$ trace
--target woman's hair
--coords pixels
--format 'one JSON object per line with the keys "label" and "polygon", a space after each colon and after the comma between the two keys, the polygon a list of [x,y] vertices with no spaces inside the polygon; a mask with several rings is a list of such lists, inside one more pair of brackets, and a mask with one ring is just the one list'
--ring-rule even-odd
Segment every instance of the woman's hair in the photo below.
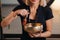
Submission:
{"label": "woman's hair", "polygon": [[[39,2],[40,6],[46,6],[47,4],[50,0],[40,0]],[[29,0],[23,0],[26,5],[30,5],[31,4]]]}
{"label": "woman's hair", "polygon": [[21,6],[22,5],[24,4],[23,0],[17,0]]}

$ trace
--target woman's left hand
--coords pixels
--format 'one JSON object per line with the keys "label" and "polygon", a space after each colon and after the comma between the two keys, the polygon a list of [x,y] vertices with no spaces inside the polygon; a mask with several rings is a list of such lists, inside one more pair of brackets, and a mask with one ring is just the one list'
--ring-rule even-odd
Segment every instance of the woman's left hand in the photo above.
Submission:
{"label": "woman's left hand", "polygon": [[29,36],[32,38],[43,37],[47,37],[51,36],[51,32],[49,31],[45,31],[47,32],[41,33],[33,34],[29,33]]}
{"label": "woman's left hand", "polygon": [[40,33],[34,34],[29,33],[29,35],[31,38],[40,37],[41,34]]}

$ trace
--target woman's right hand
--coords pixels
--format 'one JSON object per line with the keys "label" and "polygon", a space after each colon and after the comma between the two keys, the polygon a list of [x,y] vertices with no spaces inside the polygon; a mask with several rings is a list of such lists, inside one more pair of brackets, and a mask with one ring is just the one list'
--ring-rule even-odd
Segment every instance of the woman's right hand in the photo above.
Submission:
{"label": "woman's right hand", "polygon": [[29,14],[28,10],[24,9],[20,9],[20,10],[15,11],[16,13],[21,15],[24,16],[28,15]]}

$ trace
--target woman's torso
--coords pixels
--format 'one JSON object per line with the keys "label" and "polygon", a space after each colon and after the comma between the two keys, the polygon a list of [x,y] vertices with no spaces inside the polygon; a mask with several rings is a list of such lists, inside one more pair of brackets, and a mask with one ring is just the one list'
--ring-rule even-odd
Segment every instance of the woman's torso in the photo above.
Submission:
{"label": "woman's torso", "polygon": [[[34,22],[41,23],[43,26],[43,32],[47,31],[46,30],[46,25],[44,15],[43,7],[41,6],[39,6],[36,13],[36,19],[34,20],[29,19],[29,15],[27,18],[27,23],[31,22],[32,23],[36,23]],[[22,38],[30,38],[30,37],[26,31],[24,29],[24,25],[23,25],[22,25],[23,35],[22,33]],[[22,23],[23,24],[24,17],[21,16],[21,21]],[[28,5],[26,9],[29,10],[30,13],[30,7]],[[29,22],[29,20],[30,20],[30,21]],[[38,37],[38,39],[39,39],[39,38]],[[40,39],[41,39],[41,38],[40,37]]]}

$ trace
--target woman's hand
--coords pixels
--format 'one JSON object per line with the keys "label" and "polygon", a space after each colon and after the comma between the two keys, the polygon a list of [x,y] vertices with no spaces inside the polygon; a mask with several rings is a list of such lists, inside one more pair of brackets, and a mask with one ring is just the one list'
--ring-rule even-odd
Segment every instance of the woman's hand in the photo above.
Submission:
{"label": "woman's hand", "polygon": [[37,33],[35,34],[29,33],[29,36],[32,38],[36,38],[41,36],[41,33]]}
{"label": "woman's hand", "polygon": [[28,10],[24,9],[21,9],[14,12],[23,16],[25,16],[29,14]]}
{"label": "woman's hand", "polygon": [[40,37],[41,34],[40,33],[36,34],[33,34],[29,33],[29,35],[31,38],[35,38]]}
{"label": "woman's hand", "polygon": [[51,32],[47,31],[43,33],[32,34],[30,32],[29,35],[31,38],[43,37],[47,37],[51,36]]}

